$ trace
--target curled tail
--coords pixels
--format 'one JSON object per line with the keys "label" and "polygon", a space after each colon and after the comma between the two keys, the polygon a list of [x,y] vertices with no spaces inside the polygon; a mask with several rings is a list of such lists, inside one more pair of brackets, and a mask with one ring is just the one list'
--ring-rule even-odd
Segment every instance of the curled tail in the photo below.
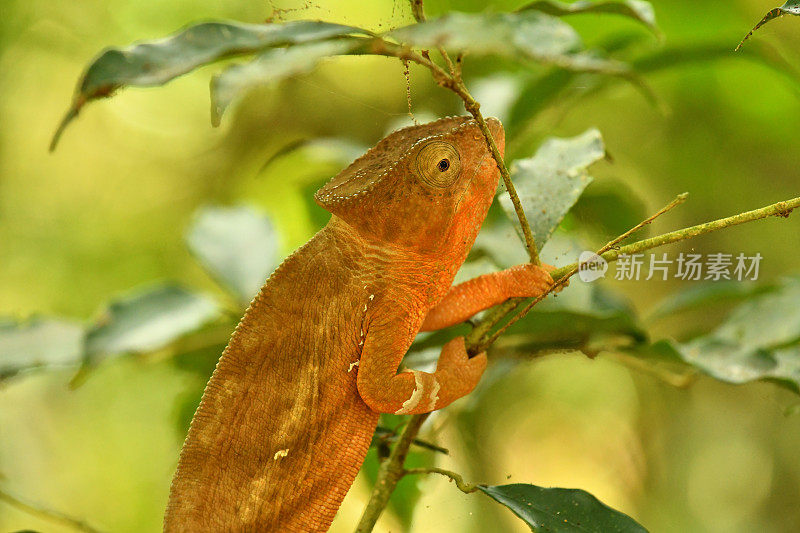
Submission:
{"label": "curled tail", "polygon": [[259,308],[257,300],[236,331],[207,386],[183,447],[171,489],[164,525],[166,532],[246,531],[273,532],[315,532],[327,530],[362,463],[379,417],[361,399],[357,390],[355,369],[350,365],[355,357],[327,342],[324,335],[294,331],[285,322],[279,326],[267,317],[266,307]]}

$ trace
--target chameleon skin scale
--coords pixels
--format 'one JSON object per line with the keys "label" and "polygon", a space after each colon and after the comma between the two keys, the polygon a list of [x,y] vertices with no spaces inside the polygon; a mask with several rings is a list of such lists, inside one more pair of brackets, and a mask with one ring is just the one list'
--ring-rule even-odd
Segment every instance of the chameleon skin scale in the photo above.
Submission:
{"label": "chameleon skin scale", "polygon": [[[333,214],[328,225],[276,269],[252,303],[234,333],[207,386],[188,433],[171,488],[163,529],[169,532],[233,531],[326,532],[365,458],[380,412],[418,414],[443,407],[473,390],[486,366],[485,353],[468,359],[462,337],[445,345],[435,373],[397,369],[418,331],[460,323],[474,313],[513,296],[535,296],[553,283],[546,270],[532,265],[519,266],[451,287],[453,278],[469,252],[495,194],[499,173],[476,123],[467,117],[451,117],[428,124],[409,127],[389,135],[318,191],[316,201]],[[503,128],[496,119],[488,122],[501,151],[504,145]]]}

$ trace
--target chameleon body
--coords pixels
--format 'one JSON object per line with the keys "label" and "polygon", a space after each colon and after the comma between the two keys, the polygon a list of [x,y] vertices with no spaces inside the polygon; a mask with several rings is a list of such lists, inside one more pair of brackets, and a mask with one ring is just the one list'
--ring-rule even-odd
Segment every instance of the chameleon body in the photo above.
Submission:
{"label": "chameleon body", "polygon": [[[236,329],[207,386],[186,438],[172,485],[164,525],[165,532],[240,531],[326,532],[364,459],[380,413],[416,414],[438,409],[471,392],[486,367],[486,354],[468,358],[462,337],[444,346],[435,373],[397,369],[418,331],[437,329],[464,321],[477,312],[513,296],[536,296],[553,282],[545,269],[532,265],[519,266],[450,287],[456,273],[468,254],[495,194],[499,172],[474,119],[453,117],[393,132],[317,192],[316,201],[333,214],[327,226],[291,256],[268,279]],[[503,128],[496,119],[487,121],[501,151],[504,145]]]}

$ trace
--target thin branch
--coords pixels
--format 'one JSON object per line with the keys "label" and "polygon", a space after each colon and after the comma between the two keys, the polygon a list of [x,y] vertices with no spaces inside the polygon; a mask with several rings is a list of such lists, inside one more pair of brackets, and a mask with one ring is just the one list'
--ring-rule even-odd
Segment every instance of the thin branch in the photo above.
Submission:
{"label": "thin branch", "polygon": [[[674,231],[618,248],[604,247],[599,254],[606,262],[614,262],[620,255],[630,255],[668,244],[684,240],[725,228],[773,216],[788,217],[792,211],[800,206],[800,196],[793,199],[729,217]],[[577,262],[555,270],[551,274],[556,283],[552,288],[541,296],[534,299],[497,332],[480,344],[487,347],[512,325],[521,319],[552,290],[560,286],[573,275],[577,272],[580,266]]]}
{"label": "thin branch", "polygon": [[538,253],[531,228],[521,202],[511,179],[509,171],[484,118],[480,111],[480,105],[468,91],[463,81],[451,77],[452,84],[447,87],[458,95],[462,100],[466,109],[476,120],[483,134],[490,152],[495,160],[519,221],[521,226],[527,251],[529,255],[531,263],[540,264]]}
{"label": "thin branch", "polygon": [[429,468],[417,468],[404,470],[404,475],[410,475],[436,473],[447,477],[451,480],[454,481],[458,489],[467,494],[475,492],[479,490],[478,485],[465,482],[460,474],[445,469],[434,467]]}
{"label": "thin branch", "polygon": [[[608,262],[615,261],[620,255],[630,255],[665,245],[684,240],[726,228],[774,216],[786,218],[796,209],[800,206],[800,196],[792,199],[775,203],[765,207],[732,216],[678,230],[640,241],[604,253],[600,255]],[[554,279],[559,279],[577,265],[571,264],[556,270],[551,273]]]}
{"label": "thin branch", "polygon": [[[381,426],[377,426],[373,440],[379,440],[385,442],[395,442],[398,438],[399,433],[395,428],[395,430]],[[449,455],[449,450],[443,447],[424,440],[415,438],[412,442],[413,445],[422,448],[428,449],[442,454]]]}
{"label": "thin branch", "polygon": [[[429,69],[438,85],[451,91],[458,95],[463,102],[466,110],[474,117],[484,137],[488,147],[497,165],[521,227],[530,261],[535,264],[540,264],[538,253],[531,228],[518,195],[511,179],[509,171],[484,118],[480,111],[480,104],[474,99],[461,79],[460,70],[460,60],[457,69],[452,63],[444,50],[440,50],[451,71],[447,72],[438,65],[432,62],[428,56],[418,54],[409,48],[376,38],[372,42],[371,53],[376,54],[397,57],[403,60],[414,62]],[[416,4],[417,0],[412,0],[412,6]]]}
{"label": "thin branch", "polygon": [[[566,285],[570,277],[577,273],[584,264],[576,263],[573,268],[558,277],[554,276],[556,283],[543,293],[535,298],[518,314],[492,335],[472,348],[473,353],[479,353],[486,350],[492,344],[511,326],[526,315],[535,305],[544,299],[555,290]],[[688,197],[688,193],[682,193],[672,201],[657,212],[606,244],[595,254],[599,256],[613,249],[621,242],[631,235],[645,226],[651,224],[654,220],[660,216],[685,202]]]}
{"label": "thin branch", "polygon": [[380,464],[376,482],[367,505],[356,529],[356,533],[370,533],[388,502],[390,497],[399,481],[403,476],[404,472],[403,466],[410,447],[424,422],[429,414],[421,414],[410,418],[399,439],[388,458]]}
{"label": "thin branch", "polygon": [[[478,323],[466,337],[466,343],[469,348],[470,355],[475,355],[485,350],[499,337],[500,332],[488,337],[489,332],[523,302],[525,298],[512,298],[494,308],[490,311],[488,316]],[[608,243],[596,253],[599,255],[612,248],[625,239],[666,212],[686,201],[689,193],[683,193],[659,211]],[[570,276],[579,270],[580,264],[575,271],[559,277],[558,283],[545,293],[535,300],[536,304],[554,290],[563,286]],[[508,324],[501,331],[506,331]]]}
{"label": "thin branch", "polygon": [[65,526],[70,527],[78,531],[82,531],[88,533],[100,533],[100,531],[92,527],[85,522],[74,518],[57,511],[46,509],[24,501],[10,494],[4,490],[0,488],[0,501],[6,502],[9,505],[29,514],[48,521],[61,524]]}

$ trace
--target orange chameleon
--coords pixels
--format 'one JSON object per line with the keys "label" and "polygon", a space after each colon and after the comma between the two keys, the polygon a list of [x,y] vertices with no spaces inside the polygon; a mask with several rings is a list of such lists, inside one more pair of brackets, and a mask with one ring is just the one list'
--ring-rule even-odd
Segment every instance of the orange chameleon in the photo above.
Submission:
{"label": "orange chameleon", "polygon": [[[399,130],[386,137],[317,192],[316,201],[333,214],[327,226],[275,270],[252,303],[234,333],[207,386],[186,438],[172,485],[164,525],[166,532],[243,531],[326,532],[365,458],[380,413],[417,414],[439,409],[472,391],[487,365],[485,352],[469,359],[462,336],[444,345],[435,373],[397,369],[418,331],[444,329],[510,297],[538,296],[554,282],[545,268],[526,264],[450,286],[473,244],[495,194],[500,174],[475,121],[466,117],[452,117]],[[501,152],[504,146],[504,131],[498,119],[487,121]]]}

